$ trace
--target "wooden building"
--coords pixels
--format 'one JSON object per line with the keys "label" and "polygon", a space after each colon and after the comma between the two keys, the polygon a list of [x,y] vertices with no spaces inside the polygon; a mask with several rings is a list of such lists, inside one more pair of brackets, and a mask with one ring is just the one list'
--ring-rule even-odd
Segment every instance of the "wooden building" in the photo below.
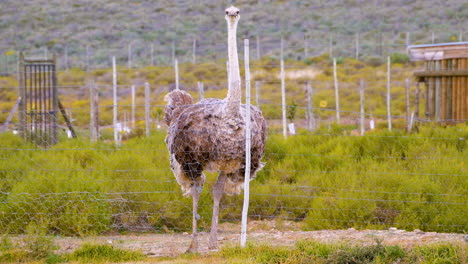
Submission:
{"label": "wooden building", "polygon": [[408,52],[412,61],[425,61],[425,70],[413,73],[419,83],[423,83],[425,87],[426,97],[425,117],[431,119],[438,121],[455,122],[468,122],[468,42],[457,42],[455,43],[447,43],[427,45],[414,45],[408,47]]}

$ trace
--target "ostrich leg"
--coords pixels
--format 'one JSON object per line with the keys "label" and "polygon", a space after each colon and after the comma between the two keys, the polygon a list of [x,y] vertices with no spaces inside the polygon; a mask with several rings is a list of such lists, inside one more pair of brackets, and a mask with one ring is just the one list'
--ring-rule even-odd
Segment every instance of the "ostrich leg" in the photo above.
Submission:
{"label": "ostrich leg", "polygon": [[192,241],[187,251],[185,252],[190,253],[198,253],[198,240],[197,225],[197,221],[200,217],[198,214],[198,204],[200,196],[201,189],[196,186],[192,186],[191,192],[193,200],[193,217],[192,236]]}
{"label": "ostrich leg", "polygon": [[227,179],[227,175],[223,172],[222,171],[218,177],[217,181],[213,186],[213,197],[214,203],[213,208],[213,212],[211,228],[209,240],[209,246],[208,244],[209,249],[213,250],[218,248],[217,238],[219,209],[219,207],[220,201],[224,192],[224,186]]}

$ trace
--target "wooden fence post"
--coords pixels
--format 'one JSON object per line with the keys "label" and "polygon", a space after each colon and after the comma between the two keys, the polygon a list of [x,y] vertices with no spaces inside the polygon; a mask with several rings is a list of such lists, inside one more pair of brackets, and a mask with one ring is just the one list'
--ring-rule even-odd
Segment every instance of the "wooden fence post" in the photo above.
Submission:
{"label": "wooden fence post", "polygon": [[307,127],[310,131],[315,129],[316,127],[316,122],[315,118],[313,114],[312,101],[313,103],[312,97],[313,99],[313,89],[310,81],[309,80],[306,84],[306,94],[307,110],[306,114],[307,120]]}
{"label": "wooden fence post", "polygon": [[97,142],[99,138],[99,95],[96,84],[95,84],[94,80],[88,82],[90,94],[90,141],[93,142]]}
{"label": "wooden fence post", "polygon": [[145,88],[144,92],[145,96],[145,134],[147,138],[150,134],[150,125],[151,121],[150,114],[150,87],[148,82],[147,82],[144,84]]}
{"label": "wooden fence post", "polygon": [[337,67],[336,58],[333,58],[333,71],[334,81],[335,97],[336,115],[336,119],[338,125],[340,122],[340,108],[339,95],[339,91],[337,75]]}
{"label": "wooden fence post", "polygon": [[415,99],[415,117],[417,121],[419,118],[419,112],[420,96],[420,82],[418,81],[416,82]]}
{"label": "wooden fence post", "polygon": [[286,104],[285,85],[285,76],[284,65],[284,61],[282,58],[280,62],[281,71],[280,75],[281,81],[281,88],[282,108],[282,116],[283,134],[284,138],[287,138],[287,131],[286,112]]}
{"label": "wooden fence post", "polygon": [[175,78],[175,83],[176,85],[175,90],[179,90],[179,74],[178,65],[178,61],[176,58],[174,61]]}
{"label": "wooden fence post", "polygon": [[136,106],[136,94],[135,85],[131,85],[131,118],[132,128],[135,129],[136,125],[135,126],[136,118],[135,120]]}
{"label": "wooden fence post", "polygon": [[389,55],[387,58],[387,85],[386,83],[387,89],[386,99],[387,109],[387,116],[388,128],[390,132],[392,129],[392,124],[391,105],[391,61]]}
{"label": "wooden fence post", "polygon": [[411,128],[410,127],[410,92],[409,94],[410,86],[410,81],[407,77],[405,80],[405,92],[406,116],[406,122],[407,132],[410,132]]}
{"label": "wooden fence post", "polygon": [[203,100],[204,98],[204,86],[203,82],[197,82],[198,91],[199,97],[199,101]]}
{"label": "wooden fence post", "polygon": [[113,105],[113,109],[112,113],[113,113],[112,123],[114,127],[114,142],[117,146],[118,145],[120,144],[119,139],[119,132],[117,129],[117,79],[117,67],[115,63],[115,56],[113,56],[112,59],[112,89]]}
{"label": "wooden fence post", "polygon": [[360,135],[363,136],[365,132],[365,119],[364,96],[364,81],[362,78],[360,81]]}

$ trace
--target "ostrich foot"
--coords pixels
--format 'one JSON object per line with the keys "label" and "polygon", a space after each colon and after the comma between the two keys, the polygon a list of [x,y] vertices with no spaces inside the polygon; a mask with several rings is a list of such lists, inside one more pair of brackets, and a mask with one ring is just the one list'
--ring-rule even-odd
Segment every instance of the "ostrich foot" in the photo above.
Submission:
{"label": "ostrich foot", "polygon": [[193,238],[191,243],[189,247],[186,251],[185,253],[198,253],[198,240],[196,236],[193,237],[195,238]]}

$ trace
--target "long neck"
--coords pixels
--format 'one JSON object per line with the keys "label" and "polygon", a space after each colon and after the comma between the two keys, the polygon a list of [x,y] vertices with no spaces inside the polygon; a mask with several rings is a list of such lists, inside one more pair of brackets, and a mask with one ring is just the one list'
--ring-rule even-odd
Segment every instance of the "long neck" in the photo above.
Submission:
{"label": "long neck", "polygon": [[229,68],[228,89],[227,100],[229,104],[230,109],[239,111],[239,108],[241,100],[241,81],[240,77],[238,56],[237,47],[236,35],[237,27],[237,22],[228,21],[228,58]]}

